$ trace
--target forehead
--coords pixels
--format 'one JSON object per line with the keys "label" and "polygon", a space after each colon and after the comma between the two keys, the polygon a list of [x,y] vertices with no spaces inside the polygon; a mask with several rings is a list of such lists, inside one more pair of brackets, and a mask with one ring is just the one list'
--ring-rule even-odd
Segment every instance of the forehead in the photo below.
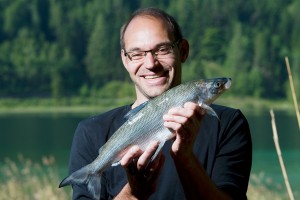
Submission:
{"label": "forehead", "polygon": [[171,35],[169,34],[166,23],[164,23],[161,19],[150,16],[138,16],[133,19],[132,20],[127,27],[127,28],[124,35],[124,40],[126,49],[135,48],[151,48],[158,43],[172,41]]}

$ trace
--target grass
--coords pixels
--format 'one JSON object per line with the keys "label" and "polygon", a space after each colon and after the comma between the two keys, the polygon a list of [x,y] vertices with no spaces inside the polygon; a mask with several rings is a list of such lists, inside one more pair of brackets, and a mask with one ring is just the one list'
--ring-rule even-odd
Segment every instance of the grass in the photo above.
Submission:
{"label": "grass", "polygon": [[[0,200],[14,199],[15,200],[40,200],[38,199],[56,200],[71,199],[71,188],[68,187],[60,189],[58,186],[62,178],[59,175],[54,156],[43,157],[41,162],[34,162],[20,155],[16,161],[5,159],[3,163],[0,166],[0,181]],[[249,187],[247,195],[249,200],[266,200],[270,199],[275,200],[284,200],[289,198],[283,187],[279,186],[275,189],[271,186],[273,181],[265,178],[263,173],[258,174],[251,174]]]}
{"label": "grass", "polygon": [[55,159],[51,156],[42,158],[42,161],[39,163],[35,163],[30,160],[23,157],[19,156],[18,160],[14,161],[9,159],[5,159],[3,164],[0,165],[0,174],[1,179],[0,184],[0,200],[14,199],[15,200],[41,200],[39,199],[56,200],[71,199],[71,193],[70,188],[66,189],[59,189],[58,186],[61,178],[59,176],[58,170],[55,166]]}

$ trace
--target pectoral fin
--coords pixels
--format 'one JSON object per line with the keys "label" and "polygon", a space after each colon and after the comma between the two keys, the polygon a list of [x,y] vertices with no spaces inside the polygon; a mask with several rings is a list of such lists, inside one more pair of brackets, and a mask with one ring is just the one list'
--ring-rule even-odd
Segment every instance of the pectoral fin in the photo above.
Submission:
{"label": "pectoral fin", "polygon": [[201,103],[200,101],[199,106],[205,109],[207,113],[208,114],[212,116],[215,116],[219,121],[219,118],[217,114],[209,105],[205,104],[202,102]]}

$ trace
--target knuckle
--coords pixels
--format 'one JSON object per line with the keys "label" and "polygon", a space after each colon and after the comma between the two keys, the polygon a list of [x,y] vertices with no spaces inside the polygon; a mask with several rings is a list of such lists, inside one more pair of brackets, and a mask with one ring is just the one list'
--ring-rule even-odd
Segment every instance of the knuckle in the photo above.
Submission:
{"label": "knuckle", "polygon": [[145,166],[144,162],[142,162],[139,160],[137,164],[137,168],[140,169],[144,168]]}

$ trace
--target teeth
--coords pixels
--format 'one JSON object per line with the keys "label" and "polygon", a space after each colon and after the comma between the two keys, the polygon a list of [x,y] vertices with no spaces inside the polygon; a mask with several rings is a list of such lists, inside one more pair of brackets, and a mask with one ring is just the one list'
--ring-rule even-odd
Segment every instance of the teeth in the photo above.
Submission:
{"label": "teeth", "polygon": [[154,79],[160,77],[157,75],[154,75],[150,76],[145,76],[145,79]]}

